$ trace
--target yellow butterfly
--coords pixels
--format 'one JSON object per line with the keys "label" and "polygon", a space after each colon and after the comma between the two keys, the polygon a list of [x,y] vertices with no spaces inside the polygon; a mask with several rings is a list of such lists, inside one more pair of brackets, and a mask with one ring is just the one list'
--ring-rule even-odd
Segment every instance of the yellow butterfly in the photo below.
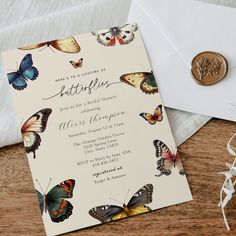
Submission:
{"label": "yellow butterfly", "polygon": [[98,220],[103,223],[120,219],[140,214],[146,213],[151,211],[151,209],[143,204],[148,204],[152,202],[153,186],[152,184],[147,184],[136,192],[132,197],[126,206],[124,203],[122,207],[114,205],[104,205],[93,208],[89,211],[90,215]]}
{"label": "yellow butterfly", "polygon": [[74,37],[69,37],[65,39],[60,39],[47,42],[45,42],[29,46],[18,48],[21,50],[30,50],[46,46],[46,47],[50,47],[50,46],[60,51],[67,53],[77,53],[81,50],[79,45]]}
{"label": "yellow butterfly", "polygon": [[140,87],[140,88],[144,93],[149,94],[153,94],[158,92],[158,88],[155,79],[154,74],[149,72],[137,72],[133,73],[125,74],[120,77],[120,81],[128,84],[135,88]]}

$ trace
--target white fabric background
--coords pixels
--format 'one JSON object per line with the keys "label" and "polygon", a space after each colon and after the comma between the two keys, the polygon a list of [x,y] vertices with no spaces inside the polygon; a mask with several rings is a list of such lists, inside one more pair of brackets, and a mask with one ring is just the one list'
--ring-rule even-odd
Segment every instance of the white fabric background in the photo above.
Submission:
{"label": "white fabric background", "polygon": [[[18,0],[20,1],[10,0],[6,1],[0,0],[0,52],[15,48],[21,46],[52,39],[65,37],[83,32],[87,32],[126,23],[126,19],[128,14],[131,0],[68,0],[64,1],[52,0]],[[8,82],[3,68],[2,61],[0,61],[0,147],[16,143],[21,141],[21,136],[17,124],[14,106],[11,100]],[[171,109],[167,109],[168,115],[172,129],[177,145],[181,144],[207,122],[211,118],[203,116],[192,114]],[[222,4],[236,7],[236,0],[198,0],[201,1]]]}

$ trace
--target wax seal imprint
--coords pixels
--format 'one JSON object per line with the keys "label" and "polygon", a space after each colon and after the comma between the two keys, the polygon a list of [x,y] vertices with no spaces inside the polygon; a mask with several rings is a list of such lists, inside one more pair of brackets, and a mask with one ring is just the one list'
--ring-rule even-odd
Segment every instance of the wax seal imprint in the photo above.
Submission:
{"label": "wax seal imprint", "polygon": [[198,54],[192,61],[192,67],[191,71],[194,79],[197,83],[203,86],[207,86],[215,84],[219,82],[225,78],[227,74],[228,70],[228,65],[227,61],[224,56],[216,52],[208,51]]}

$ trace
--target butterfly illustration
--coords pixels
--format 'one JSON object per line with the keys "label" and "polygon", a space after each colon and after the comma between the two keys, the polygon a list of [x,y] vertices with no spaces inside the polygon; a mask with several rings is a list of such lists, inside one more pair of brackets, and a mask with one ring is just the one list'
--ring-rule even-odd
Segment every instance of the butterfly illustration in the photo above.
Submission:
{"label": "butterfly illustration", "polygon": [[125,74],[120,77],[120,81],[128,84],[135,88],[140,87],[140,88],[143,92],[147,94],[151,94],[158,93],[158,88],[155,79],[154,74],[149,72],[135,72],[137,73],[133,73]]}
{"label": "butterfly illustration", "polygon": [[45,131],[47,125],[48,119],[52,111],[51,109],[47,108],[48,109],[43,109],[39,111],[30,117],[23,125],[21,129],[22,134],[25,148],[26,152],[28,153],[32,152],[34,159],[36,156],[35,151],[37,150],[40,145],[41,141],[41,138],[39,134]]}
{"label": "butterfly illustration", "polygon": [[162,105],[160,105],[155,109],[154,114],[146,113],[140,113],[140,116],[144,118],[145,120],[149,122],[149,124],[153,125],[157,123],[157,122],[161,122],[163,120]]}
{"label": "butterfly illustration", "polygon": [[77,61],[70,61],[71,64],[76,70],[78,67],[81,68],[83,64],[83,58],[81,58]]}
{"label": "butterfly illustration", "polygon": [[103,30],[96,32],[92,32],[93,35],[97,36],[97,40],[101,45],[108,46],[115,46],[116,42],[119,42],[120,45],[126,45],[133,41],[135,37],[134,31],[135,33],[138,29],[138,28],[137,24],[127,24],[121,27],[115,27]]}
{"label": "butterfly illustration", "polygon": [[175,152],[176,153],[171,152],[169,148],[168,148],[166,144],[159,140],[154,140],[153,143],[156,150],[156,157],[159,158],[160,158],[157,162],[157,170],[160,171],[160,174],[155,176],[159,177],[163,175],[169,176],[172,172],[172,169],[176,167],[181,175],[183,175],[185,174],[183,168],[177,148]]}
{"label": "butterfly illustration", "polygon": [[27,86],[27,81],[29,80],[33,81],[33,80],[37,79],[37,78],[39,74],[38,70],[33,65],[32,55],[31,54],[27,54],[22,60],[19,67],[19,70],[15,72],[8,73],[7,75],[9,83],[14,89],[19,90],[24,90]]}
{"label": "butterfly illustration", "polygon": [[98,220],[103,223],[128,217],[144,213],[149,212],[152,210],[144,204],[148,204],[152,202],[153,186],[152,184],[147,184],[136,192],[132,197],[126,206],[124,203],[122,207],[114,205],[105,205],[96,207],[91,209],[89,212],[90,215]]}
{"label": "butterfly illustration", "polygon": [[69,38],[55,40],[47,42],[45,42],[29,46],[18,48],[21,50],[30,50],[43,47],[47,48],[48,47],[52,47],[62,52],[69,53],[77,53],[81,50],[79,45],[74,37],[67,37]]}
{"label": "butterfly illustration", "polygon": [[[67,219],[72,215],[73,205],[68,201],[64,199],[67,198],[72,198],[73,196],[73,191],[75,184],[75,180],[71,179],[69,179],[62,182],[54,187],[46,194],[47,190],[49,186],[50,182],[49,183],[47,188],[45,192],[44,193],[40,184],[39,185],[41,189],[42,193],[41,193],[37,190],[36,190],[38,201],[39,206],[40,208],[41,214],[42,216],[43,212],[47,213],[48,212],[50,216],[52,221],[57,223],[62,222],[66,219]],[[36,181],[39,183],[37,179]]]}

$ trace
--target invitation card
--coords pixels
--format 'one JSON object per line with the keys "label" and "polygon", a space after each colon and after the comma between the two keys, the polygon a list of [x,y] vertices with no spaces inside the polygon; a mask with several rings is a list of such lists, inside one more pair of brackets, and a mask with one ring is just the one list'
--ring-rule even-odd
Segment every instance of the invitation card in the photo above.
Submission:
{"label": "invitation card", "polygon": [[157,209],[191,200],[192,198],[185,174],[170,128],[167,117],[142,39],[137,24],[128,24],[123,26],[51,41],[24,47],[3,53],[3,57],[10,89],[14,100],[24,143],[36,191],[36,195],[47,235],[55,235],[152,211]]}

